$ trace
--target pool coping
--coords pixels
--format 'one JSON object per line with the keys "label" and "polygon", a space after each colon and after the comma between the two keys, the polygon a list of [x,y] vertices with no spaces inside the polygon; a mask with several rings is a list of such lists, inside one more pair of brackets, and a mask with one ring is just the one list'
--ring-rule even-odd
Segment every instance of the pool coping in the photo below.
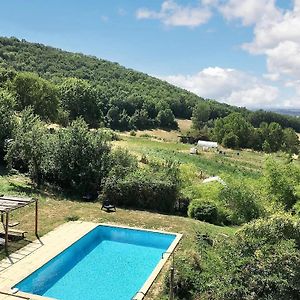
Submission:
{"label": "pool coping", "polygon": [[[80,239],[98,226],[107,226],[135,230],[152,232],[175,235],[175,238],[162,257],[141,288],[135,295],[132,295],[132,300],[142,300],[150,289],[166,262],[174,252],[182,237],[182,234],[158,230],[147,229],[113,224],[114,223],[97,223],[81,221],[71,222],[65,223],[56,228],[45,235],[39,240],[35,241],[31,243],[41,243],[43,247],[41,247],[29,255],[13,264],[6,269],[0,272],[0,291],[10,293],[16,296],[26,297],[33,300],[46,300],[55,299],[42,296],[26,293],[19,291],[15,292],[13,289],[14,286],[29,276],[59,254],[74,244]],[[17,251],[17,253],[21,251],[28,246],[28,245]],[[71,236],[64,236],[69,233]],[[57,237],[59,241],[57,246]]]}

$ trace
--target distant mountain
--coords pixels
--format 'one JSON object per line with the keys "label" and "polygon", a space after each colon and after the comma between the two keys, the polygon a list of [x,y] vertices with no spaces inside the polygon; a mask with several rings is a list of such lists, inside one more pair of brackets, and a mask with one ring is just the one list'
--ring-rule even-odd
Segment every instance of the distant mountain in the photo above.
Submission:
{"label": "distant mountain", "polygon": [[300,108],[298,109],[287,109],[283,108],[281,109],[271,109],[271,111],[281,114],[286,115],[294,116],[299,118],[300,116]]}

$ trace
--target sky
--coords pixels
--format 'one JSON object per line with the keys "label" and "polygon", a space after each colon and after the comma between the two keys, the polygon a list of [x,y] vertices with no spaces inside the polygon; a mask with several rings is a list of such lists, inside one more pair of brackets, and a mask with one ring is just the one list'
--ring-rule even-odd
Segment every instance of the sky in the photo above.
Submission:
{"label": "sky", "polygon": [[193,92],[200,96],[239,106],[245,106],[249,108],[300,108],[300,0],[82,0],[53,0],[49,1],[37,0],[0,0],[0,36],[12,36],[32,42],[42,43],[69,51],[78,52],[109,60],[156,77]]}

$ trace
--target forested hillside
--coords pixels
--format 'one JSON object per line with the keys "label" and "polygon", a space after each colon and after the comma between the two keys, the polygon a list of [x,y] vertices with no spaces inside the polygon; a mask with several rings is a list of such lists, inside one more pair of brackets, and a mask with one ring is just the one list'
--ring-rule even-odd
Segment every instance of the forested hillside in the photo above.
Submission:
{"label": "forested hillside", "polygon": [[[105,116],[106,125],[116,129],[167,127],[176,127],[173,117],[190,119],[196,104],[204,102],[209,103],[210,109],[209,120],[214,120],[220,117],[224,117],[233,112],[240,112],[249,119],[253,126],[258,126],[262,122],[278,122],[283,128],[290,127],[300,132],[300,120],[295,118],[274,113],[260,111],[255,112],[206,99],[206,100],[192,93],[176,87],[166,82],[150,76],[146,74],[122,67],[118,64],[78,53],[72,53],[39,44],[30,43],[24,40],[2,37],[0,41],[0,66],[6,70],[11,69],[17,71],[34,73],[58,86],[62,85],[66,78],[74,78],[86,80],[92,88],[92,97],[97,98],[98,106],[94,103],[101,112],[96,123],[100,123]],[[88,86],[82,87],[82,82],[68,82],[73,88],[86,90]],[[79,110],[74,114],[80,114]]]}

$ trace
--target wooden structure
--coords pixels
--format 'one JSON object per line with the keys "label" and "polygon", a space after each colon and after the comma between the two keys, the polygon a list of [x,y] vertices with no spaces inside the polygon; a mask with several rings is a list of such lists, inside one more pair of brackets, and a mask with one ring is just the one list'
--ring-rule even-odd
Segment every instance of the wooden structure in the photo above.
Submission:
{"label": "wooden structure", "polygon": [[26,232],[9,228],[9,227],[13,225],[9,223],[9,216],[11,212],[15,210],[29,205],[33,203],[35,203],[35,234],[38,238],[38,200],[36,199],[30,198],[26,198],[7,196],[1,196],[0,199],[0,207],[1,221],[3,225],[3,231],[5,238],[5,244],[4,242],[6,253],[8,249],[8,237],[10,233],[20,234],[23,238],[25,233]]}

